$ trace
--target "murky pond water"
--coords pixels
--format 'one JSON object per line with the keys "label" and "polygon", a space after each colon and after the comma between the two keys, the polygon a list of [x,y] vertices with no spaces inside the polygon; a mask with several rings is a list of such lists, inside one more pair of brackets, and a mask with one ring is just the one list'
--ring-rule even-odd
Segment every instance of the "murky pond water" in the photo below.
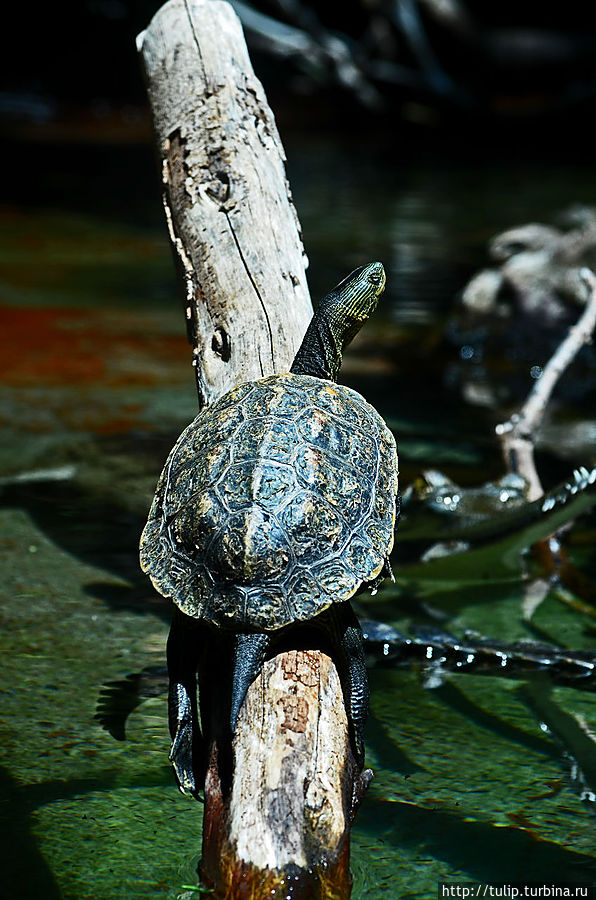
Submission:
{"label": "murky pond water", "polygon": [[[3,887],[8,897],[70,900],[193,896],[201,835],[201,807],[177,794],[167,758],[166,702],[158,684],[131,688],[125,740],[117,740],[94,718],[104,686],[163,661],[169,611],[137,568],[137,542],[163,460],[179,432],[195,414],[195,396],[183,324],[149,148],[81,149],[76,172],[70,170],[64,148],[48,147],[48,170],[23,193],[10,188],[0,215],[2,269],[0,296],[3,390],[1,404],[2,687],[1,742]],[[491,234],[520,222],[548,220],[571,202],[596,200],[596,174],[582,164],[493,162],[400,153],[380,141],[358,146],[321,138],[287,135],[289,174],[311,261],[311,291],[317,298],[356,265],[379,257],[387,267],[388,285],[381,307],[346,359],[342,377],[374,403],[397,433],[404,488],[425,468],[440,469],[462,485],[475,485],[504,471],[492,428],[529,387],[531,365],[541,365],[540,348],[525,352],[512,341],[478,369],[478,356],[467,363],[447,326],[456,294],[485,259],[483,245]],[[356,898],[436,897],[437,881],[593,881],[596,877],[593,812],[572,772],[574,755],[594,791],[596,704],[593,694],[568,687],[544,688],[518,680],[476,675],[447,675],[431,688],[421,669],[371,671],[372,711],[367,730],[367,759],[376,775],[353,830],[352,857]],[[438,624],[459,636],[468,628],[505,642],[534,637],[577,649],[593,647],[596,517],[584,515],[565,538],[569,558],[584,589],[577,596],[552,590],[526,621],[523,603],[527,578],[540,574],[540,563],[527,558],[509,567],[495,550],[486,571],[422,566],[396,543],[397,584],[361,601],[361,612],[407,632],[411,624]],[[563,478],[577,465],[594,465],[595,367],[584,357],[562,385],[537,460],[547,488]],[[561,723],[558,737],[540,727],[544,716]],[[482,381],[483,393],[467,388]]]}

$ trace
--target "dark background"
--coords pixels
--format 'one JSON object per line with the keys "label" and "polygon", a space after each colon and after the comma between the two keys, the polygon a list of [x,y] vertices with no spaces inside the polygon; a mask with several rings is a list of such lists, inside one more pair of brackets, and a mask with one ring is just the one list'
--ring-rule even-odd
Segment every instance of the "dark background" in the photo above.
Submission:
{"label": "dark background", "polygon": [[[396,135],[408,130],[426,135],[433,130],[458,135],[464,145],[473,137],[490,147],[529,144],[536,150],[549,153],[554,145],[581,145],[594,111],[596,92],[596,32],[589,4],[578,2],[559,4],[466,1],[458,10],[466,15],[465,25],[447,26],[429,14],[430,3],[401,2],[295,3],[260,0],[255,6],[271,18],[311,33],[314,44],[321,47],[329,36],[338,36],[376,94],[376,102],[364,105],[356,92],[339,83],[333,64],[271,53],[271,44],[251,28],[247,32],[253,62],[281,124],[321,129],[353,129],[356,115],[364,128],[382,128]],[[11,4],[0,68],[0,120],[4,137],[100,140],[148,140],[144,89],[133,42],[160,4],[146,0],[72,0],[58,4]],[[371,65],[380,60],[400,67],[412,84],[397,84],[372,73]],[[415,14],[424,48],[419,53],[394,10]]]}

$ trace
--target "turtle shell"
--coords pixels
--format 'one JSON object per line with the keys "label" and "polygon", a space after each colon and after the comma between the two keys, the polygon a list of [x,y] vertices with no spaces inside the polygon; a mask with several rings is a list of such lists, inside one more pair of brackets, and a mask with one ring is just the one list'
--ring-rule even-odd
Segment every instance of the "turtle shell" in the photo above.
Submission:
{"label": "turtle shell", "polygon": [[234,628],[276,629],[293,622],[310,619],[334,602],[349,599],[363,583],[377,578],[393,545],[397,487],[397,456],[394,438],[377,412],[355,390],[310,376],[283,373],[240,385],[198,415],[177,440],[164,468],[141,540],[141,565],[159,592],[172,599],[187,615]]}

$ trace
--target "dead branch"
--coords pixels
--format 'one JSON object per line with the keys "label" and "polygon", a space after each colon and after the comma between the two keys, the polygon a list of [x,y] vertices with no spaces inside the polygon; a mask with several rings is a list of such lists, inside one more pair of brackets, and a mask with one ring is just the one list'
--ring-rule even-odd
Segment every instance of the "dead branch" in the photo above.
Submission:
{"label": "dead branch", "polygon": [[522,407],[505,422],[496,426],[496,433],[500,440],[503,453],[508,470],[524,476],[529,485],[529,500],[538,499],[544,492],[535,466],[534,455],[534,445],[548,402],[559,379],[584,344],[590,343],[596,323],[596,277],[590,269],[584,268],[581,272],[581,277],[587,289],[588,297],[585,309],[577,323],[570,328],[567,335],[544,368]]}
{"label": "dead branch", "polygon": [[303,10],[298,3],[294,10],[297,24],[291,25],[281,22],[255,9],[241,0],[230,0],[244,27],[258,47],[280,57],[292,57],[306,61],[310,70],[316,69],[320,78],[325,79],[331,71],[332,77],[342,88],[354,93],[357,101],[367,108],[378,111],[383,105],[380,94],[365,75],[347,41],[338,35],[323,28],[313,10]]}

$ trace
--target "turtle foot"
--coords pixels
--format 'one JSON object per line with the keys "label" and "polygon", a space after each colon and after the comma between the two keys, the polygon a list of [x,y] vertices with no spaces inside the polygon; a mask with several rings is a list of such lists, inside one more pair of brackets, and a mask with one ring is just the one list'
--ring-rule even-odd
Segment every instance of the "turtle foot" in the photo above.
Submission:
{"label": "turtle foot", "polygon": [[363,634],[359,624],[352,612],[353,621],[344,628],[339,643],[339,662],[340,676],[351,733],[355,758],[360,770],[364,764],[364,729],[369,710],[369,690],[365,655]]}
{"label": "turtle foot", "polygon": [[202,800],[202,786],[206,769],[203,737],[198,719],[197,696],[197,667],[204,641],[203,632],[195,623],[174,608],[167,649],[169,682],[168,707],[169,730],[172,741],[169,757],[172,764],[180,791]]}
{"label": "turtle foot", "polygon": [[169,758],[173,766],[176,779],[180,791],[185,794],[190,794],[197,799],[203,800],[202,791],[198,786],[200,782],[197,776],[197,760],[201,758],[201,749],[202,739],[191,700],[184,685],[175,683],[170,685],[169,700],[169,707],[170,729],[172,736],[172,741]]}
{"label": "turtle foot", "polygon": [[261,669],[265,660],[266,653],[271,641],[270,635],[265,633],[240,633],[236,636],[234,653],[232,691],[229,723],[232,734],[235,730],[239,713],[250,685]]}

